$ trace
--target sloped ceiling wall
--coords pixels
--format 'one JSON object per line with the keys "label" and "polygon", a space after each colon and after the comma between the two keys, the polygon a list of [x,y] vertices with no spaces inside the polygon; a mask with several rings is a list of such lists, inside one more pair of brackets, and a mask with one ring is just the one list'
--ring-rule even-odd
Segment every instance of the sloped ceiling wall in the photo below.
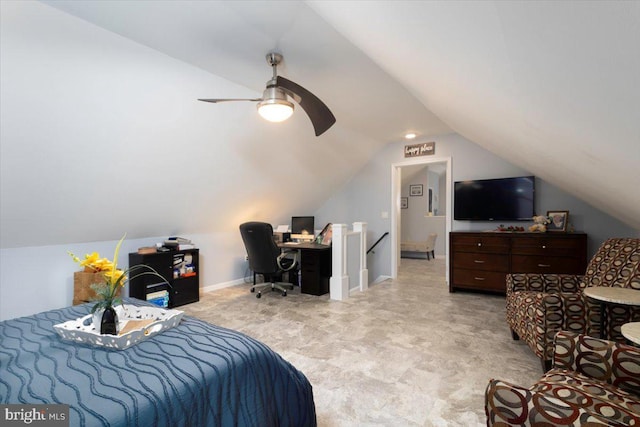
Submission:
{"label": "sloped ceiling wall", "polygon": [[[222,2],[194,2],[192,11],[182,2],[71,2],[97,9],[97,15],[118,23],[137,17],[141,26],[166,31],[155,35],[170,43],[181,29],[162,26],[163,22],[180,22],[189,38],[206,44],[209,51],[199,57],[220,64],[232,74],[243,68],[252,82],[244,87],[40,2],[2,2],[1,73],[1,231],[3,248],[112,240],[128,230],[128,238],[237,230],[238,224],[249,219],[286,224],[292,214],[311,214],[386,142],[381,138],[371,138],[372,133],[388,134],[393,130],[381,116],[412,120],[434,133],[450,131],[403,88],[308,9],[311,18],[300,17],[305,25],[291,29],[285,36],[260,30],[243,35],[242,28],[254,25]],[[304,65],[315,57],[314,42],[323,56],[335,53],[358,64],[334,84],[326,85],[338,71],[309,73],[285,68],[282,74],[312,90],[334,110],[339,123],[317,139],[308,119],[298,107],[294,117],[282,125],[263,122],[252,103],[205,104],[195,99],[205,97],[257,97],[272,73],[263,57],[268,48],[283,44],[291,54],[284,59],[295,64],[297,56]],[[367,106],[377,96],[372,87],[394,94],[391,114],[371,111],[364,115],[354,107],[361,102]],[[143,4],[162,8],[157,14],[135,10]],[[199,21],[205,11],[211,17],[202,28],[191,23]],[[348,102],[341,103],[332,92],[346,93],[349,86]],[[310,50],[295,48],[298,39],[305,39]],[[241,46],[246,42],[245,50],[223,49],[226,44]],[[235,55],[250,59],[250,63],[240,67]],[[358,77],[358,68],[370,70],[365,78]],[[234,31],[219,35],[220,28]],[[102,7],[115,7],[111,14]],[[300,16],[293,8],[291,18]],[[271,23],[277,29],[281,21]]]}
{"label": "sloped ceiling wall", "polygon": [[332,2],[310,1],[310,5],[340,32],[413,93],[433,112],[456,132],[594,206],[604,207],[609,214],[640,230],[640,38],[640,2],[608,1],[534,2],[479,1],[475,2],[353,1]]}
{"label": "sloped ceiling wall", "polygon": [[[281,222],[293,213],[310,213],[365,164],[379,148],[411,129],[425,136],[456,132],[505,158],[640,230],[640,161],[639,2],[216,2],[210,1],[80,2],[2,2],[1,9],[1,150],[0,205],[2,248],[114,239],[127,229],[135,237],[234,229],[247,218]],[[291,121],[275,126],[260,120],[251,104],[210,105],[194,101],[201,97],[258,97],[271,74],[263,55],[274,47],[286,56],[280,73],[313,91],[331,107],[339,122],[321,138],[314,138],[308,119],[298,111]]]}

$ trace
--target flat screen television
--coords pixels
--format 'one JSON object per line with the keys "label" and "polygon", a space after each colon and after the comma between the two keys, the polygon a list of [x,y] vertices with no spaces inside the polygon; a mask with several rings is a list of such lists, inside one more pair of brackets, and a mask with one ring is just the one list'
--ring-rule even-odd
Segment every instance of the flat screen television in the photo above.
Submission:
{"label": "flat screen television", "polygon": [[454,183],[454,220],[482,221],[518,221],[531,220],[535,213],[534,203],[535,183],[535,176],[523,176],[523,177],[462,181]]}

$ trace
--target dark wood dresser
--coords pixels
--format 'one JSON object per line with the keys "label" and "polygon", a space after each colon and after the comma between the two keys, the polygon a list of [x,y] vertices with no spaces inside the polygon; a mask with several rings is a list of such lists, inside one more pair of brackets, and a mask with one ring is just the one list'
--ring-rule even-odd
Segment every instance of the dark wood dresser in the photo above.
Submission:
{"label": "dark wood dresser", "polygon": [[450,293],[459,290],[474,290],[505,294],[505,275],[511,273],[552,273],[585,274],[587,262],[587,235],[583,233],[562,233],[490,232],[450,232],[450,266],[449,287]]}

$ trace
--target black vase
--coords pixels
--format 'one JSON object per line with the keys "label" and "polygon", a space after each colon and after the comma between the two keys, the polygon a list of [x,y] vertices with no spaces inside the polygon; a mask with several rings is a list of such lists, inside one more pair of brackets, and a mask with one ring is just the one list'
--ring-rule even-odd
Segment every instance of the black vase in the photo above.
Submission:
{"label": "black vase", "polygon": [[101,334],[118,335],[118,317],[116,312],[113,307],[107,307],[104,311],[102,316],[100,332]]}

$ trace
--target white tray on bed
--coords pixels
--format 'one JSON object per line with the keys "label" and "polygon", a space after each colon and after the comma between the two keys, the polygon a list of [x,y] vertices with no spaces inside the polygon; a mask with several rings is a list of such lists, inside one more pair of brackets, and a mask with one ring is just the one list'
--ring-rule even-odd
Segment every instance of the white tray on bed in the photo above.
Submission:
{"label": "white tray on bed", "polygon": [[159,333],[178,325],[184,313],[178,310],[164,309],[158,307],[136,306],[124,303],[123,307],[117,307],[119,322],[119,330],[125,332],[120,335],[103,335],[93,326],[92,313],[77,319],[54,325],[54,329],[63,339],[81,343],[121,350],[125,349]]}

